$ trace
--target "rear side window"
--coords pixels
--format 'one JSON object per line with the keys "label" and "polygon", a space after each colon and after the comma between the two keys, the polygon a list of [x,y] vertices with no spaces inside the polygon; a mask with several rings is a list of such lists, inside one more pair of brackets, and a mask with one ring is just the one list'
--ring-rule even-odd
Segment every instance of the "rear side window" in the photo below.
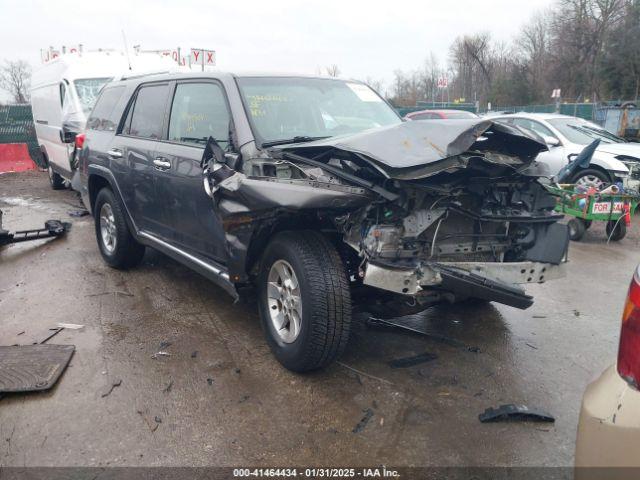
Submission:
{"label": "rear side window", "polygon": [[123,86],[118,86],[116,87],[108,88],[103,91],[99,97],[95,106],[87,122],[87,129],[102,131],[114,131],[117,126],[117,119],[113,118],[114,110],[124,91],[125,87]]}
{"label": "rear side window", "polygon": [[168,140],[176,142],[204,145],[210,135],[220,143],[228,142],[230,117],[222,87],[216,83],[184,83],[176,86],[170,117]]}
{"label": "rear side window", "polygon": [[124,134],[153,139],[160,139],[162,136],[162,130],[165,107],[169,89],[167,84],[161,85],[151,85],[142,87],[138,92],[136,97],[135,102],[132,106],[132,113],[123,130]]}

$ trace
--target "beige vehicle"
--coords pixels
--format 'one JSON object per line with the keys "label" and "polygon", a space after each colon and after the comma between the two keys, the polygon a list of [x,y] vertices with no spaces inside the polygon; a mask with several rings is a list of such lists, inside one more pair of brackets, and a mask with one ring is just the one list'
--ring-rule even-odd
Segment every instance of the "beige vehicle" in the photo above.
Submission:
{"label": "beige vehicle", "polygon": [[[577,438],[575,461],[577,467],[575,474],[575,479],[592,478],[640,478],[640,364],[640,266],[638,266],[632,280],[624,307],[617,364],[609,368],[596,380],[587,387],[584,397],[580,415]],[[589,469],[580,467],[636,467],[628,468]]]}

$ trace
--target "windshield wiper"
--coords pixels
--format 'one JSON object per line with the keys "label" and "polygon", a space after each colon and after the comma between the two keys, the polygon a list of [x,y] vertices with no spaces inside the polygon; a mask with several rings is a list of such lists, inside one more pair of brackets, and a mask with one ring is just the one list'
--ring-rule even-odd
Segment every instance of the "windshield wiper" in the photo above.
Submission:
{"label": "windshield wiper", "polygon": [[608,136],[603,134],[599,131],[595,129],[584,126],[571,124],[567,124],[568,127],[578,131],[592,138],[600,140],[604,140],[606,142],[612,142],[613,140]]}
{"label": "windshield wiper", "polygon": [[296,136],[290,139],[283,139],[264,142],[260,145],[263,147],[267,147],[279,145],[298,143],[303,143],[318,140],[329,138],[329,136]]}
{"label": "windshield wiper", "polygon": [[587,125],[583,125],[582,128],[586,129],[611,140],[620,143],[627,143],[627,141],[623,138],[616,135],[606,130],[602,129],[597,129],[593,127]]}

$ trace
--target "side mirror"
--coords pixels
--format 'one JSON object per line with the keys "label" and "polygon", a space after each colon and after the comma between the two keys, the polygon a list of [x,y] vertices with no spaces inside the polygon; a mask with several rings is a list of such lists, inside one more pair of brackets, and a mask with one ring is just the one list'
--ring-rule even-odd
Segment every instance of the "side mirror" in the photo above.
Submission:
{"label": "side mirror", "polygon": [[62,129],[60,131],[60,138],[63,143],[72,143],[75,141],[76,135],[79,133],[69,129],[68,125],[63,125]]}
{"label": "side mirror", "polygon": [[548,147],[555,147],[560,145],[560,142],[556,137],[544,135],[542,137],[544,141]]}

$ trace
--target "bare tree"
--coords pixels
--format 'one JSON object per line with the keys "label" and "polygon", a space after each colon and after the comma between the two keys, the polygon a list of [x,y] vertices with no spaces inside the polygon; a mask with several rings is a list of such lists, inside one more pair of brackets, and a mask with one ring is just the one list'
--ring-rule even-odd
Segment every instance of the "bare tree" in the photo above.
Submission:
{"label": "bare tree", "polygon": [[551,12],[547,10],[536,13],[528,23],[523,26],[521,35],[516,39],[516,47],[523,63],[527,78],[531,91],[531,96],[534,101],[541,101],[548,100],[549,91],[556,86],[549,83],[548,74],[548,70],[550,51],[550,35],[549,28],[550,24]]}
{"label": "bare tree", "polygon": [[333,64],[325,67],[326,74],[329,76],[333,77],[337,77],[339,76],[341,72],[337,65]]}
{"label": "bare tree", "polygon": [[23,60],[11,61],[7,60],[0,69],[0,88],[7,91],[13,97],[13,101],[20,104],[25,103],[29,100],[29,91],[31,76],[31,68],[29,64]]}
{"label": "bare tree", "polygon": [[383,93],[383,89],[384,83],[383,81],[379,79],[375,79],[371,77],[366,77],[365,81],[363,82],[380,94],[382,95]]}

